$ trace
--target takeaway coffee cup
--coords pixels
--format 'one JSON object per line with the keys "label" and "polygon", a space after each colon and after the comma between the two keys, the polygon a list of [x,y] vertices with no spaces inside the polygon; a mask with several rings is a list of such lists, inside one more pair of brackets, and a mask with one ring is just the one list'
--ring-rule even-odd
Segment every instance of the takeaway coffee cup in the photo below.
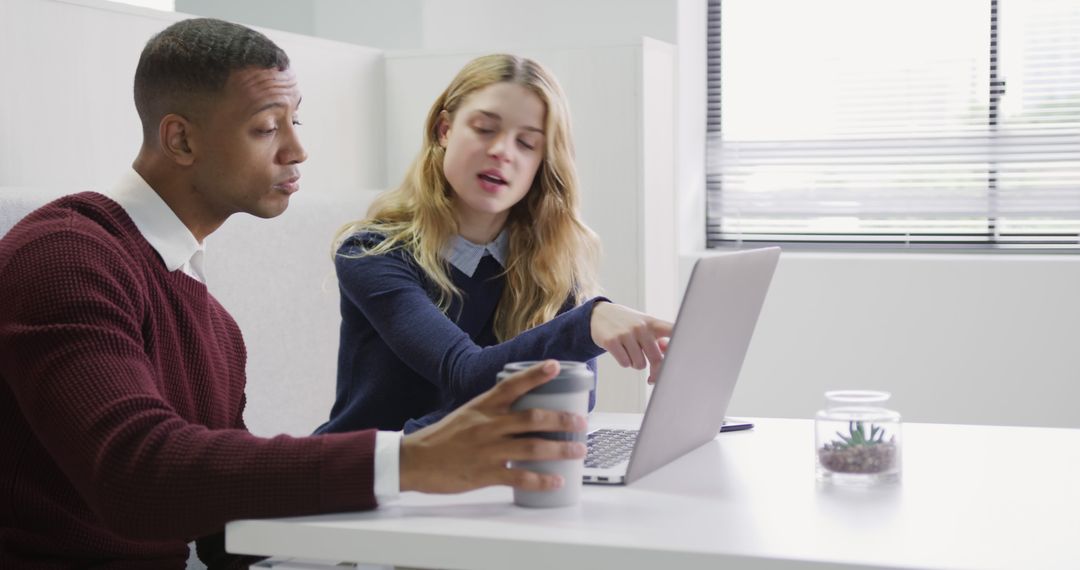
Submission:
{"label": "takeaway coffee cup", "polygon": [[[520,397],[512,406],[512,410],[517,411],[537,408],[569,412],[584,416],[588,413],[589,393],[594,386],[595,378],[591,370],[582,362],[560,361],[560,371],[557,376]],[[584,464],[584,459],[570,460],[538,461],[513,461],[510,466],[547,474],[559,474],[565,482],[561,488],[548,491],[530,491],[514,490],[514,502],[518,505],[528,507],[556,507],[573,505],[579,503],[581,494]],[[539,432],[528,436],[560,441],[586,441],[586,432]],[[506,364],[502,372],[497,375],[497,383],[512,375],[537,363],[535,362],[515,362]]]}

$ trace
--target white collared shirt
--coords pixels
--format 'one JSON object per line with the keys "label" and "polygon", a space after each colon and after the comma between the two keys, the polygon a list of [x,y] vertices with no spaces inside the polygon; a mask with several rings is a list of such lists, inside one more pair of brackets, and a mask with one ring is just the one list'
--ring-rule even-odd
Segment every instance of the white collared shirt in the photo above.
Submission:
{"label": "white collared shirt", "polygon": [[[142,235],[158,254],[170,272],[179,270],[205,284],[206,280],[204,269],[204,247],[164,201],[136,171],[132,170],[120,179],[106,195],[120,205]],[[376,445],[374,461],[374,494],[380,503],[398,498],[400,491],[400,448],[402,433],[379,431],[376,435]]]}
{"label": "white collared shirt", "polygon": [[107,195],[124,209],[142,235],[162,259],[169,272],[180,270],[202,283],[206,283],[203,261],[204,255],[204,247],[164,201],[136,171],[132,170],[121,178]]}

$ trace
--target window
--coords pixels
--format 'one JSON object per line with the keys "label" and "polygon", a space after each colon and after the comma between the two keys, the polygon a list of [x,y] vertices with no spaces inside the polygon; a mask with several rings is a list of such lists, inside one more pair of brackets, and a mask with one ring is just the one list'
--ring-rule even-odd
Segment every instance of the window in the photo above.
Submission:
{"label": "window", "polygon": [[709,247],[749,241],[901,247],[1080,248],[1080,0],[709,0],[707,235]]}

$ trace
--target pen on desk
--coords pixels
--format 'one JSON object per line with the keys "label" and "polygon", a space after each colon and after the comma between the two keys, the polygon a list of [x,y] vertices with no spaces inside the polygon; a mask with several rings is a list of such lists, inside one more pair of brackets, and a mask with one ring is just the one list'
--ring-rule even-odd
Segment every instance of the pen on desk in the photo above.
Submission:
{"label": "pen on desk", "polygon": [[753,423],[740,420],[725,420],[719,429],[720,433],[747,430],[753,428]]}

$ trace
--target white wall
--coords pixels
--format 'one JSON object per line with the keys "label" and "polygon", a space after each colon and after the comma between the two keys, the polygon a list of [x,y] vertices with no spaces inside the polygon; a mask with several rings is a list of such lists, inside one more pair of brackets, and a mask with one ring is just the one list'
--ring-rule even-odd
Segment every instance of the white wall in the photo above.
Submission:
{"label": "white wall", "polygon": [[385,49],[411,50],[490,50],[499,47],[575,47],[624,44],[645,36],[671,43],[676,41],[678,27],[675,6],[688,0],[549,0],[541,3],[515,0],[176,0],[177,11],[232,20],[247,24],[295,32]]}
{"label": "white wall", "polygon": [[677,151],[675,205],[679,222],[678,249],[682,253],[703,251],[705,247],[706,193],[705,187],[707,99],[707,0],[677,0],[677,37],[678,53],[677,76],[677,110],[676,143]]}
{"label": "white wall", "polygon": [[635,43],[642,35],[670,43],[676,42],[676,2],[671,0],[547,0],[540,2],[495,0],[425,0],[423,13],[424,49],[460,49],[489,50],[501,47],[577,47]]}
{"label": "white wall", "polygon": [[[152,35],[183,16],[97,0],[70,2],[54,0],[4,0],[0,22],[0,62],[8,79],[0,93],[0,185],[99,188],[114,181],[118,172],[130,166],[141,141],[141,132],[133,101],[131,80],[143,45]],[[385,179],[382,111],[381,51],[280,32],[270,32],[271,37],[290,54],[303,91],[304,142],[311,157],[304,169],[304,186],[306,190],[382,187]],[[353,131],[339,126],[353,125]]]}
{"label": "white wall", "polygon": [[[909,421],[959,423],[1080,427],[1080,349],[1080,296],[1075,292],[1080,278],[1080,259],[1073,255],[1051,255],[796,253],[783,253],[732,403],[732,415],[809,417],[823,405],[825,389],[862,388],[892,391],[894,408]],[[683,257],[682,278],[684,282],[695,256]]]}
{"label": "white wall", "polygon": [[316,35],[314,11],[310,1],[278,0],[175,0],[175,11],[186,14],[209,16],[250,26],[285,31],[312,36]]}
{"label": "white wall", "polygon": [[[282,218],[270,221],[237,216],[207,240],[208,287],[234,315],[244,331],[249,351],[248,425],[256,433],[306,434],[325,419],[333,400],[338,329],[337,289],[321,287],[333,272],[328,251],[331,235],[343,221],[361,216],[372,193],[364,190],[385,187],[383,54],[379,50],[268,30],[268,35],[289,53],[304,93],[302,138],[311,158],[302,166],[302,190]],[[133,73],[143,45],[154,34],[183,16],[95,0],[4,0],[0,6],[0,67],[5,70],[4,88],[0,90],[0,187],[58,188],[73,191],[107,189],[132,162],[142,137],[132,98]]]}
{"label": "white wall", "polygon": [[390,50],[395,49],[416,49],[423,46],[423,16],[424,0],[313,0],[315,35],[322,37]]}
{"label": "white wall", "polygon": [[383,49],[418,49],[423,47],[423,11],[426,0],[176,0],[175,9],[179,12],[229,20],[244,24],[353,43]]}

